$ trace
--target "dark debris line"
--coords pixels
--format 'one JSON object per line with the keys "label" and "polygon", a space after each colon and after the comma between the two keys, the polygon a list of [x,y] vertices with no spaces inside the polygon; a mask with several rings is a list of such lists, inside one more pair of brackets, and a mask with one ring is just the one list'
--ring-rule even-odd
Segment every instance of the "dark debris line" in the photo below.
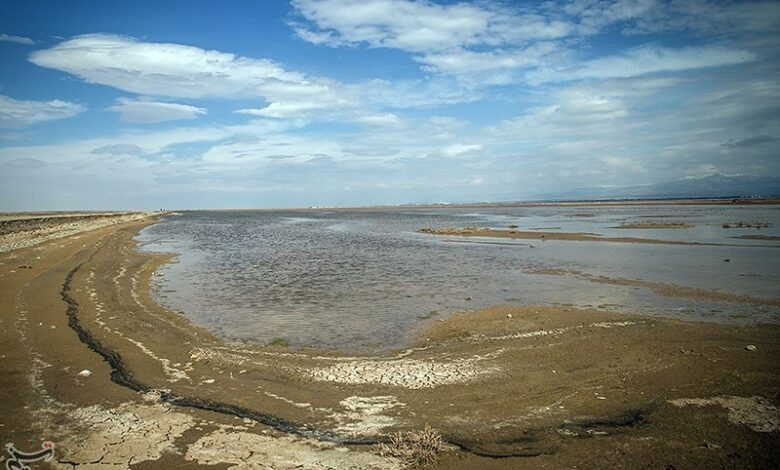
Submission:
{"label": "dark debris line", "polygon": [[[371,445],[387,442],[387,439],[361,439],[347,438],[334,433],[293,422],[277,416],[254,411],[235,405],[196,398],[182,397],[168,391],[160,392],[161,401],[177,406],[205,410],[255,421],[283,433],[299,436],[315,440],[345,445]],[[73,268],[67,275],[60,294],[67,306],[68,326],[76,332],[81,342],[94,352],[100,355],[111,367],[110,377],[112,382],[136,392],[145,393],[152,391],[153,389],[137,381],[128,370],[118,353],[105,347],[82,327],[78,315],[79,304],[70,294],[70,286],[74,275],[82,267],[82,263]],[[456,447],[465,452],[487,458],[531,457],[550,452],[522,449],[516,453],[492,452],[454,438],[445,438],[445,442]]]}

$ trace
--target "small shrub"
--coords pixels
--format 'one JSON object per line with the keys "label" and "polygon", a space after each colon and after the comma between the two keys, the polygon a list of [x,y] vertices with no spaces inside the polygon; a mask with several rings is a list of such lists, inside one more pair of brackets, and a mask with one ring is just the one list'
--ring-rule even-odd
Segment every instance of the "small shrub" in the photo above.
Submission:
{"label": "small shrub", "polygon": [[275,338],[267,344],[269,345],[267,346],[278,347],[285,347],[289,346],[289,342],[283,338]]}
{"label": "small shrub", "polygon": [[376,445],[375,448],[378,454],[382,456],[388,456],[397,458],[410,465],[431,464],[437,463],[438,453],[443,450],[444,444],[442,437],[438,432],[426,425],[423,430],[399,432],[390,436],[390,442]]}

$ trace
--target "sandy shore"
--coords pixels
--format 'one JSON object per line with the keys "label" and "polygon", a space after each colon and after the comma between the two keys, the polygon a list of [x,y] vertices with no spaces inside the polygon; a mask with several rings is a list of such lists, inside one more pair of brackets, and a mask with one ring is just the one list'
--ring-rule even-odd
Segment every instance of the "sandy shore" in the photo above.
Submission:
{"label": "sandy shore", "polygon": [[391,432],[431,427],[443,435],[446,448],[438,454],[439,468],[772,468],[780,465],[780,360],[780,325],[725,326],[557,307],[497,307],[432,322],[412,348],[378,356],[229,344],[154,303],[149,294],[150,277],[170,257],[138,252],[133,237],[151,218],[124,222],[0,254],[0,400],[0,436],[22,450],[37,450],[45,439],[56,443],[53,467],[70,469],[165,468],[356,468],[396,469],[409,466],[401,458],[378,455],[375,444],[386,441]]}

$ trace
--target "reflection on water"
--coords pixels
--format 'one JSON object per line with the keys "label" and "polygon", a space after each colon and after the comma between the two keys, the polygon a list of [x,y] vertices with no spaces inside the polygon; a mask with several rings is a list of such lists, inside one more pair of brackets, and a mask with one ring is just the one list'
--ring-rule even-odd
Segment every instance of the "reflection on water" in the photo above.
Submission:
{"label": "reflection on water", "polygon": [[[730,238],[746,234],[780,235],[780,206],[619,206],[615,207],[562,207],[396,210],[372,211],[273,211],[192,212],[146,228],[139,236],[146,249],[179,253],[178,261],[160,269],[165,276],[154,277],[157,300],[230,339],[263,343],[280,336],[294,345],[359,349],[397,347],[406,343],[427,317],[500,304],[570,304],[622,311],[721,321],[776,321],[780,308],[662,297],[645,288],[599,284],[568,276],[531,274],[541,268],[556,268],[618,278],[663,282],[765,298],[779,298],[780,249],[767,246],[779,243]],[[541,227],[558,231],[748,245],[735,247],[632,244],[598,242],[533,241],[431,236],[415,232],[421,227],[478,226],[505,228],[514,223],[522,230]],[[640,222],[696,224],[690,229],[619,229],[620,224]],[[740,221],[773,223],[766,229],[724,229],[721,224]]]}

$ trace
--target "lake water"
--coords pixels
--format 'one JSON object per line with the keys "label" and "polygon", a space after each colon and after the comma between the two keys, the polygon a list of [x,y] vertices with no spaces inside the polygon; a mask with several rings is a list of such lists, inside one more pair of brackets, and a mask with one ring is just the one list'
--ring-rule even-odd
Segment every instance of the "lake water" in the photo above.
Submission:
{"label": "lake water", "polygon": [[[533,274],[541,269],[553,268],[618,278],[670,283],[763,298],[780,299],[780,248],[768,247],[780,242],[733,239],[740,234],[780,236],[780,206],[629,206],[407,209],[343,211],[216,211],[188,212],[143,229],[138,238],[145,250],[177,253],[177,261],[162,267],[152,286],[158,301],[230,340],[264,344],[275,338],[284,338],[292,345],[364,350],[405,346],[424,323],[451,313],[500,304],[567,304],[636,313],[724,322],[777,322],[780,318],[778,307],[702,301],[661,296],[646,288],[595,283],[572,276]],[[505,229],[513,223],[523,230],[585,232],[603,235],[753,245],[720,247],[569,241],[542,241],[447,237],[416,233],[422,227],[482,226]],[[685,223],[696,225],[687,229],[618,229],[619,224],[638,222]],[[769,228],[724,229],[721,224],[743,221],[771,223]]]}

